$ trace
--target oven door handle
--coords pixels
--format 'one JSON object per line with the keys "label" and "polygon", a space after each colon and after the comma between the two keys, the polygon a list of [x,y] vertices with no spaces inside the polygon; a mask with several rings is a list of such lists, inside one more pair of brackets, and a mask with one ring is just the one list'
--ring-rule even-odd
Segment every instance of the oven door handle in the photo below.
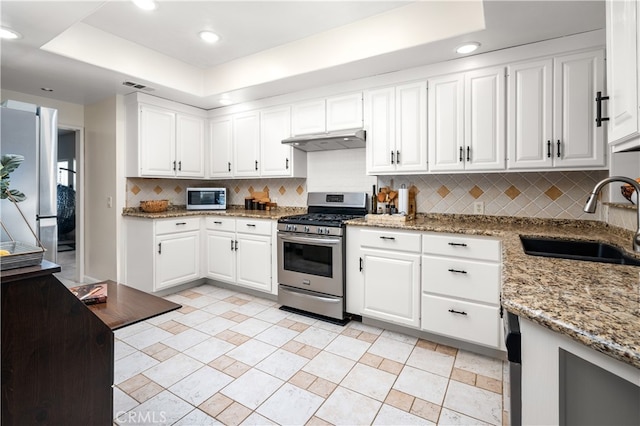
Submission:
{"label": "oven door handle", "polygon": [[322,244],[333,245],[337,245],[341,243],[341,239],[327,238],[315,238],[292,236],[287,236],[280,234],[279,237],[284,241],[292,242],[309,243]]}

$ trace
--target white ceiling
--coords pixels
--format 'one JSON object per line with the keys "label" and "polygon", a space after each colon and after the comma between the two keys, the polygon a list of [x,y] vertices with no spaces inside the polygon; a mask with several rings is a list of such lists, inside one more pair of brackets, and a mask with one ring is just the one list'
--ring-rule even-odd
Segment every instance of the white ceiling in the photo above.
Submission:
{"label": "white ceiling", "polygon": [[[53,1],[1,0],[0,5],[1,23],[23,34],[20,40],[1,42],[1,87],[5,89],[85,105],[94,103],[114,95],[132,91],[121,84],[128,79],[153,87],[153,94],[208,109],[220,106],[219,99],[224,92],[238,102],[255,99],[452,59],[454,47],[464,41],[474,40],[483,43],[479,53],[604,28],[604,1],[511,1],[489,0],[444,1],[428,0],[423,2],[391,1],[160,1],[158,9],[151,12],[140,11],[130,1]],[[210,29],[222,36],[219,43],[209,46],[197,38],[197,31]],[[339,59],[343,49],[348,49],[353,59]],[[41,87],[51,87],[53,92],[43,92]]]}

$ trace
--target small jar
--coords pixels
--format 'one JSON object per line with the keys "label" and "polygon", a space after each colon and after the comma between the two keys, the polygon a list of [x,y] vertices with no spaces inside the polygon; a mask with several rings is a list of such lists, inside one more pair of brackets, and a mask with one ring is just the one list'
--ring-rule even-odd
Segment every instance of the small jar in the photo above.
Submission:
{"label": "small jar", "polygon": [[245,199],[244,203],[245,209],[249,210],[253,209],[253,203],[252,205],[253,199],[253,197],[245,197]]}
{"label": "small jar", "polygon": [[259,202],[258,205],[258,210],[266,210],[266,203],[264,202]]}
{"label": "small jar", "polygon": [[258,208],[259,203],[256,199],[252,199],[252,208],[250,209],[255,210],[259,209]]}

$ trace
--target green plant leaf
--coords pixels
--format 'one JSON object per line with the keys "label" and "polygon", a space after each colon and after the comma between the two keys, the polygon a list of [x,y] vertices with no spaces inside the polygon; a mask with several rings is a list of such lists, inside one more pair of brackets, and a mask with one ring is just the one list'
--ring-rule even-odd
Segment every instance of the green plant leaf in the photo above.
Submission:
{"label": "green plant leaf", "polygon": [[2,177],[7,175],[17,169],[24,160],[24,158],[22,155],[12,154],[5,154],[0,158],[0,162],[2,166]]}
{"label": "green plant leaf", "polygon": [[20,202],[25,200],[26,199],[26,195],[18,190],[13,189],[9,191],[15,201],[16,202]]}

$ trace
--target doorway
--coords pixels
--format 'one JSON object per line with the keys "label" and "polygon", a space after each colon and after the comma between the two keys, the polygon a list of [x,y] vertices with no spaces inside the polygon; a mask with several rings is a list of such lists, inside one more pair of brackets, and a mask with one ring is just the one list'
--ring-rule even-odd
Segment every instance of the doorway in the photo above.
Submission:
{"label": "doorway", "polygon": [[57,182],[57,198],[58,232],[57,261],[61,268],[61,272],[55,275],[67,286],[73,286],[83,282],[82,259],[82,192],[81,175],[82,163],[82,128],[58,127],[58,152],[56,178]]}

